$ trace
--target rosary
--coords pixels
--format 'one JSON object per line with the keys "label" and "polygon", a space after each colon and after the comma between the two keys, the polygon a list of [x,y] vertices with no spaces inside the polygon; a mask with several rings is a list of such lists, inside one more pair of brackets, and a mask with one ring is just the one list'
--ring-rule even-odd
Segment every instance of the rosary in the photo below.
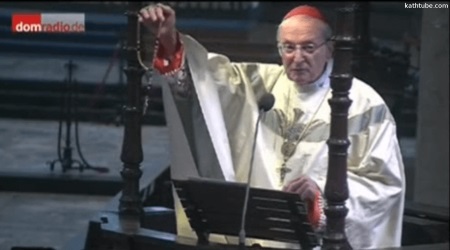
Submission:
{"label": "rosary", "polygon": [[[146,78],[147,82],[144,92],[145,94],[143,106],[143,111],[142,115],[145,115],[147,111],[149,105],[150,99],[150,93],[153,87],[154,71],[145,65],[142,59],[141,54],[140,46],[138,46],[137,55],[137,59],[140,65],[144,70],[145,72],[144,74]],[[160,28],[159,27],[158,32],[155,41],[155,45],[153,53],[153,58],[152,62],[154,62],[159,44],[159,32]],[[137,38],[138,45],[141,41],[141,29],[139,21],[137,24]]]}
{"label": "rosary", "polygon": [[[147,83],[144,91],[145,93],[144,101],[143,106],[143,111],[142,115],[145,115],[147,111],[149,105],[150,97],[150,93],[152,89],[153,85],[155,69],[151,69],[146,66],[143,62],[141,57],[140,50],[138,50],[137,53],[137,57],[138,61],[141,66],[145,71],[145,75],[147,80]],[[155,42],[153,54],[153,58],[152,63],[154,64],[155,61],[157,56],[157,52],[159,47],[159,43],[160,33],[162,23],[160,23],[158,29],[157,34],[155,38]],[[180,73],[185,73],[183,70],[179,69],[175,70],[173,70],[173,71],[162,74],[162,76],[166,77],[173,76]],[[140,35],[141,37],[139,24],[138,22],[137,33],[137,41],[140,41]],[[181,88],[185,88],[186,87],[182,85],[178,79],[177,84],[178,82],[177,87]]]}

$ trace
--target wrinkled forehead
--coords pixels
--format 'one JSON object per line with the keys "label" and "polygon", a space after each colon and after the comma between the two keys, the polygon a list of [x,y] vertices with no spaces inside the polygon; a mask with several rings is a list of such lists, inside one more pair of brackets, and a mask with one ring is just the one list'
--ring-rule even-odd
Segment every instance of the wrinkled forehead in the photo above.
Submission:
{"label": "wrinkled forehead", "polygon": [[324,38],[324,33],[326,25],[323,21],[313,18],[306,16],[294,16],[290,18],[285,20],[280,24],[279,31],[279,42],[302,43],[306,43],[310,42],[314,43],[321,42]]}

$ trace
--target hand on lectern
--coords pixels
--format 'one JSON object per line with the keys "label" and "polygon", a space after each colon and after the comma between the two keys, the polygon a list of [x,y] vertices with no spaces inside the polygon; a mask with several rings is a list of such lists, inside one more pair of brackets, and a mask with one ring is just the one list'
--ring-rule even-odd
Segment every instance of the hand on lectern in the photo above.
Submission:
{"label": "hand on lectern", "polygon": [[320,192],[320,190],[316,182],[307,176],[303,175],[293,180],[285,186],[283,187],[283,191],[289,192],[296,193],[300,196],[301,200],[307,202],[314,202],[316,194]]}

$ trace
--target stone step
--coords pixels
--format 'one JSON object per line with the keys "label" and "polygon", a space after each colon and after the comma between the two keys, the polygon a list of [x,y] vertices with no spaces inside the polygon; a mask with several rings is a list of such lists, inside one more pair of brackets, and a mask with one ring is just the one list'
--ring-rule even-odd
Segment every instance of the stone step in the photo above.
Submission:
{"label": "stone step", "polygon": [[[62,97],[66,97],[66,86],[57,81],[15,79],[0,79],[0,116],[7,118],[39,119],[48,120],[56,120],[60,119],[62,110]],[[90,83],[84,83],[80,82],[77,86],[77,94],[72,93],[74,104],[72,110],[77,109],[78,117],[79,121],[91,121],[105,123],[122,123],[121,109],[126,102],[126,85],[110,84],[101,85]],[[165,125],[164,111],[161,96],[161,88],[155,85],[149,93],[150,99],[148,110],[143,119],[143,124],[160,125]]]}
{"label": "stone step", "polygon": [[[12,104],[0,104],[0,117],[7,118],[32,119],[35,120],[59,120],[62,116],[60,107],[47,107],[32,105],[20,105],[20,106]],[[123,124],[123,117],[121,113],[121,109],[119,107],[116,109],[111,108],[105,109],[77,108],[76,114],[73,118],[77,117],[77,121],[94,122],[106,124]],[[164,126],[166,123],[164,113],[161,111],[155,111],[149,108],[146,115],[143,117],[142,124],[151,125]]]}
{"label": "stone step", "polygon": [[[0,90],[0,104],[13,104],[18,106],[23,105],[30,105],[43,107],[60,106],[64,104],[68,97],[67,92],[60,91],[58,92],[47,91],[9,90]],[[125,104],[125,96],[121,96],[104,93],[94,94],[81,94],[73,92],[71,93],[73,105],[78,108],[107,109],[121,106]],[[152,96],[149,100],[150,109],[157,111],[163,111],[162,99],[158,96]]]}
{"label": "stone step", "polygon": [[[11,91],[22,90],[42,92],[48,91],[55,92],[65,91],[62,81],[58,81],[43,79],[29,80],[31,79],[7,78],[0,78],[0,90],[6,90]],[[104,93],[115,95],[119,95],[126,92],[126,84],[102,84],[91,82],[77,81],[77,92],[85,94]],[[152,89],[151,95],[161,95],[161,90],[160,86],[155,84]]]}
{"label": "stone step", "polygon": [[[63,81],[57,81],[45,79],[36,79],[32,80],[28,79],[12,78],[4,78],[0,78],[0,90],[10,91],[25,90],[30,91],[43,92],[47,91],[54,92],[58,92],[64,90]],[[96,93],[97,91],[101,91],[109,93],[114,95],[122,93],[125,91],[126,87],[125,85],[115,84],[100,84],[92,82],[84,82],[78,81],[77,89],[79,93],[83,93],[87,94],[92,93]]]}
{"label": "stone step", "polygon": [[[46,120],[57,120],[61,115],[61,107],[55,106],[45,106],[29,105],[25,104],[21,105],[13,104],[0,104],[0,114],[2,114],[2,117],[9,118],[39,119]],[[109,109],[101,109],[83,108],[79,107],[77,111],[77,116],[80,121],[92,121],[104,123],[110,123],[114,121],[119,114],[119,110]]]}
{"label": "stone step", "polygon": [[[64,91],[60,91],[60,93],[47,91],[29,91],[25,90],[21,91],[16,90],[10,91],[0,90],[0,104],[32,105],[41,106],[58,106],[64,104],[69,95]],[[76,106],[81,107],[89,107],[99,109],[117,106],[122,103],[121,97],[108,94],[101,94],[97,95],[93,94],[83,94],[71,92],[72,101]]]}
{"label": "stone step", "polygon": [[112,56],[118,48],[115,44],[100,45],[60,42],[34,41],[23,41],[16,39],[2,39],[0,43],[0,52],[9,53],[27,53],[31,54],[52,55],[62,55],[74,57],[87,57],[108,58]]}

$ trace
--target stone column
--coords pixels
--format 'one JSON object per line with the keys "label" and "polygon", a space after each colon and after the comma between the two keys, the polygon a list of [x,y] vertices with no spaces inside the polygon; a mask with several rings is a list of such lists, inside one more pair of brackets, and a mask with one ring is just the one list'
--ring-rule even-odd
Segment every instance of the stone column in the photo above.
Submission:
{"label": "stone column", "polygon": [[444,9],[430,8],[428,9],[423,9],[421,39],[421,48],[420,75],[418,103],[417,144],[416,164],[414,188],[414,201],[430,205],[448,207],[449,205],[449,25],[449,9]]}

